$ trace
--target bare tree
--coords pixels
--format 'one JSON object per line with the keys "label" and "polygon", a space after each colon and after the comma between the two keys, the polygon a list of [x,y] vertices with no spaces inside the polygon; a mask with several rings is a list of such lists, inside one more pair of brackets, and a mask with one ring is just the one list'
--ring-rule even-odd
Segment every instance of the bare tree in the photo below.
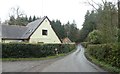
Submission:
{"label": "bare tree", "polygon": [[12,17],[18,18],[25,15],[24,11],[19,8],[21,7],[17,6],[16,7],[12,7],[10,10],[9,15],[9,17],[14,16]]}

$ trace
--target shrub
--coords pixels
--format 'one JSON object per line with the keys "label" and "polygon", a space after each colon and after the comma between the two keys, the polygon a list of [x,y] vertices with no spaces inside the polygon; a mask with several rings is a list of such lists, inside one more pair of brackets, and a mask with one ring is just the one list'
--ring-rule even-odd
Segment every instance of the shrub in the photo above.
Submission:
{"label": "shrub", "polygon": [[56,55],[55,48],[59,49],[58,50],[59,55],[61,53],[67,53],[73,50],[74,48],[75,50],[75,45],[65,44],[43,44],[45,45],[37,44],[32,44],[18,43],[3,43],[2,46],[2,57],[5,58],[36,58],[50,56]]}
{"label": "shrub", "polygon": [[112,65],[113,66],[120,67],[120,50],[117,46],[117,44],[116,44],[110,43],[112,44],[102,44],[92,45],[88,45],[87,50],[87,51],[89,54],[90,55],[101,61],[103,61],[107,63]]}
{"label": "shrub", "polygon": [[120,42],[120,29],[118,29],[118,42]]}
{"label": "shrub", "polygon": [[100,44],[101,42],[101,32],[97,30],[93,30],[93,31],[89,33],[88,37],[88,41],[91,43],[96,44]]}
{"label": "shrub", "polygon": [[88,44],[91,44],[88,42],[82,42],[81,45],[86,48],[87,48]]}

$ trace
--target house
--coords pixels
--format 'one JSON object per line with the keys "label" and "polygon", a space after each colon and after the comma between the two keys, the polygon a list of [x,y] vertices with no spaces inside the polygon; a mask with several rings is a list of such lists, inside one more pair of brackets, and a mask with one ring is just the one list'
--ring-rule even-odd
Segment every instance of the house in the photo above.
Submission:
{"label": "house", "polygon": [[61,43],[61,41],[53,29],[49,19],[46,15],[45,17],[42,18],[34,21],[30,23],[29,23],[25,26],[8,25],[0,25],[1,30],[0,28],[0,30],[2,34],[0,36],[1,40],[0,41],[5,43],[14,42],[22,42],[37,43]]}
{"label": "house", "polygon": [[66,38],[62,39],[62,43],[65,44],[75,44],[75,42],[72,42],[68,37],[64,37]]}
{"label": "house", "polygon": [[63,39],[62,38],[62,42],[66,44],[71,43],[73,42],[67,37]]}

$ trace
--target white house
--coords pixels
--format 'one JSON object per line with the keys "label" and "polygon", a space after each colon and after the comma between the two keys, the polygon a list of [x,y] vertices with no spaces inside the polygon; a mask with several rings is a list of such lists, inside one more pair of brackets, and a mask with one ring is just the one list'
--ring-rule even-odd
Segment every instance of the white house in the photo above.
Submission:
{"label": "white house", "polygon": [[3,28],[0,30],[2,34],[0,38],[2,39],[1,41],[6,43],[13,42],[22,42],[37,43],[49,43],[47,44],[52,43],[61,43],[61,41],[57,35],[56,34],[52,27],[52,26],[48,17],[46,16],[42,18],[34,21],[30,23],[27,24],[27,26],[23,26],[7,25],[0,25],[0,28]]}

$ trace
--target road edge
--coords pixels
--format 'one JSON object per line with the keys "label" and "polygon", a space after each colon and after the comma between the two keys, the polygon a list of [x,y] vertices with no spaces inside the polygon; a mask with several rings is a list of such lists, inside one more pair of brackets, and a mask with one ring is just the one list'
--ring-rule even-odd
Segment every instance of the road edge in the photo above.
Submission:
{"label": "road edge", "polygon": [[[98,61],[97,59],[92,59],[92,56],[89,55],[86,51],[86,49],[84,53],[84,54],[87,60],[96,65],[102,69],[106,72],[111,72],[111,74],[113,73],[114,74],[115,72],[120,73],[120,72],[115,70],[113,71],[112,71],[108,68],[102,64],[96,62],[93,60],[97,60]],[[101,61],[99,61],[99,62],[100,62]]]}

